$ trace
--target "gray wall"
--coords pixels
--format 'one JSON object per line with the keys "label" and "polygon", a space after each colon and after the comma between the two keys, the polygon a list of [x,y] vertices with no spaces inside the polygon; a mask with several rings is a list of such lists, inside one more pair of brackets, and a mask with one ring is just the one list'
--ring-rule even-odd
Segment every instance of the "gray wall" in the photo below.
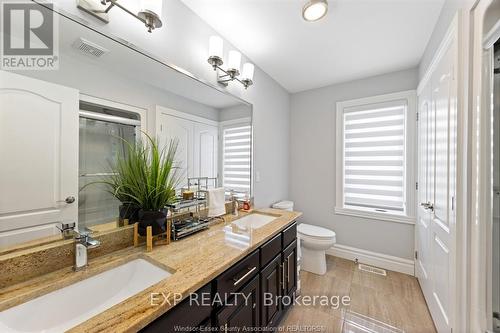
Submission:
{"label": "gray wall", "polygon": [[465,0],[446,0],[444,4],[441,12],[432,34],[430,39],[427,45],[419,66],[419,79],[422,79],[436,52],[446,32],[458,9],[465,8],[467,1]]}
{"label": "gray wall", "polygon": [[[163,19],[165,23],[164,27],[148,35],[142,23],[118,9],[111,10],[111,22],[107,26],[88,15],[76,9],[74,1],[56,0],[56,4],[67,12],[82,17],[98,27],[104,32],[111,33],[126,40],[155,55],[192,73],[196,76],[216,84],[216,74],[207,63],[209,37],[218,33],[182,3],[178,0],[163,0]],[[233,94],[240,97],[253,105],[254,143],[255,150],[254,159],[254,167],[260,174],[261,181],[255,184],[255,202],[258,207],[266,206],[288,196],[288,180],[290,104],[290,97],[288,92],[256,65],[253,86],[246,90],[240,85],[232,84],[226,89]],[[231,49],[235,49],[225,40],[225,55]],[[127,0],[122,3],[137,6],[136,2]],[[242,63],[249,60],[243,56]]]}
{"label": "gray wall", "polygon": [[146,109],[150,108],[153,105],[160,105],[206,118],[217,121],[219,120],[219,110],[214,108],[166,91],[127,76],[90,61],[84,56],[80,56],[60,54],[59,59],[59,70],[53,71],[19,71],[16,73],[78,89],[80,93],[130,105]]}
{"label": "gray wall", "polygon": [[234,106],[220,109],[219,116],[219,121],[227,121],[236,119],[247,118],[251,118],[252,114],[251,109],[249,106],[245,105],[236,105],[238,106]]}
{"label": "gray wall", "polygon": [[338,215],[334,214],[335,198],[335,102],[407,90],[416,89],[418,80],[418,69],[409,70],[392,73],[293,94],[291,100],[290,197],[296,204],[296,209],[304,213],[302,220],[307,223],[323,226],[334,230],[337,235],[337,243],[362,249],[409,259],[413,258],[414,244],[414,225],[405,224]]}

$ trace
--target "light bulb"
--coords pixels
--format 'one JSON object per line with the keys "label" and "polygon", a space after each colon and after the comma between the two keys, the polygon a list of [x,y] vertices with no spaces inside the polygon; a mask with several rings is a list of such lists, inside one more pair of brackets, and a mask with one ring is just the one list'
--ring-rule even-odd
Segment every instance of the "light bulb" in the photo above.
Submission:
{"label": "light bulb", "polygon": [[253,80],[254,72],[254,65],[251,63],[245,63],[243,66],[242,75],[242,79],[244,80],[248,80],[252,81]]}
{"label": "light bulb", "polygon": [[223,55],[223,41],[221,37],[217,36],[211,36],[209,39],[209,57],[217,57],[221,59],[222,59]]}
{"label": "light bulb", "polygon": [[151,12],[155,14],[159,17],[161,18],[162,14],[162,0],[142,0],[140,4],[141,4],[140,8],[141,8],[140,12],[147,12],[147,11]]}
{"label": "light bulb", "polygon": [[328,4],[326,0],[310,0],[303,8],[302,14],[304,19],[307,21],[316,21],[322,18],[326,15],[328,8]]}
{"label": "light bulb", "polygon": [[237,51],[233,50],[232,49],[229,53],[228,62],[228,69],[233,70],[235,70],[239,72],[240,68],[241,60],[241,53]]}

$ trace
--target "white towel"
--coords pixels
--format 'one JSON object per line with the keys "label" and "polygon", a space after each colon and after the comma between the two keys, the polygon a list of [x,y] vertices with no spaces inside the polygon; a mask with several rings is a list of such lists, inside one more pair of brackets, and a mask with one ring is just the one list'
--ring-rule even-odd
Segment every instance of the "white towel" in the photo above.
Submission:
{"label": "white towel", "polygon": [[208,192],[208,217],[214,217],[223,215],[226,213],[225,208],[225,191],[223,187],[219,187],[221,188],[209,189]]}

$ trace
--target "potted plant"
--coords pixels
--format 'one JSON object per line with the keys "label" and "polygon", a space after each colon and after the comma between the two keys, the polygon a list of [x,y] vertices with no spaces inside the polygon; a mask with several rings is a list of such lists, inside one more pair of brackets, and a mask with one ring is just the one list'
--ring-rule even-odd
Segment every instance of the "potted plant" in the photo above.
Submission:
{"label": "potted plant", "polygon": [[175,157],[178,145],[177,141],[173,140],[163,148],[159,147],[158,140],[152,138],[144,133],[145,139],[134,144],[126,142],[126,152],[123,157],[119,157],[116,163],[112,168],[112,175],[109,179],[101,181],[107,186],[109,192],[122,202],[120,209],[120,216],[128,216],[130,221],[139,221],[139,235],[146,235],[147,226],[152,226],[153,236],[165,232],[165,223],[167,216],[166,206],[174,201],[176,188],[180,180],[178,168],[175,164]]}

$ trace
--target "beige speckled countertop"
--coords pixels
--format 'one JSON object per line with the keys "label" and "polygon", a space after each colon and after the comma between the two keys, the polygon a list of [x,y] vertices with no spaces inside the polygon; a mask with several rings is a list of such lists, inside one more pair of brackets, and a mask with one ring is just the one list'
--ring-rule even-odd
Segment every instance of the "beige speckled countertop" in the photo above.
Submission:
{"label": "beige speckled countertop", "polygon": [[[173,306],[168,303],[173,301],[173,294],[180,293],[185,297],[212,280],[228,268],[251,252],[299,217],[302,213],[270,209],[255,210],[255,212],[273,215],[278,218],[258,229],[248,230],[240,230],[230,223],[233,217],[229,215],[225,218],[226,222],[213,225],[207,230],[188,237],[182,240],[155,247],[152,252],[145,252],[144,247],[129,248],[90,260],[88,270],[74,273],[70,267],[37,277],[0,290],[0,311],[63,287],[122,264],[136,258],[142,258],[173,273],[170,277],[135,295],[73,328],[68,332],[136,332],[169,310]],[[235,247],[227,238],[226,232],[228,228],[235,233],[246,233],[250,240],[248,245]],[[169,301],[162,305],[151,305],[151,293],[162,293],[166,295],[171,295]]]}

